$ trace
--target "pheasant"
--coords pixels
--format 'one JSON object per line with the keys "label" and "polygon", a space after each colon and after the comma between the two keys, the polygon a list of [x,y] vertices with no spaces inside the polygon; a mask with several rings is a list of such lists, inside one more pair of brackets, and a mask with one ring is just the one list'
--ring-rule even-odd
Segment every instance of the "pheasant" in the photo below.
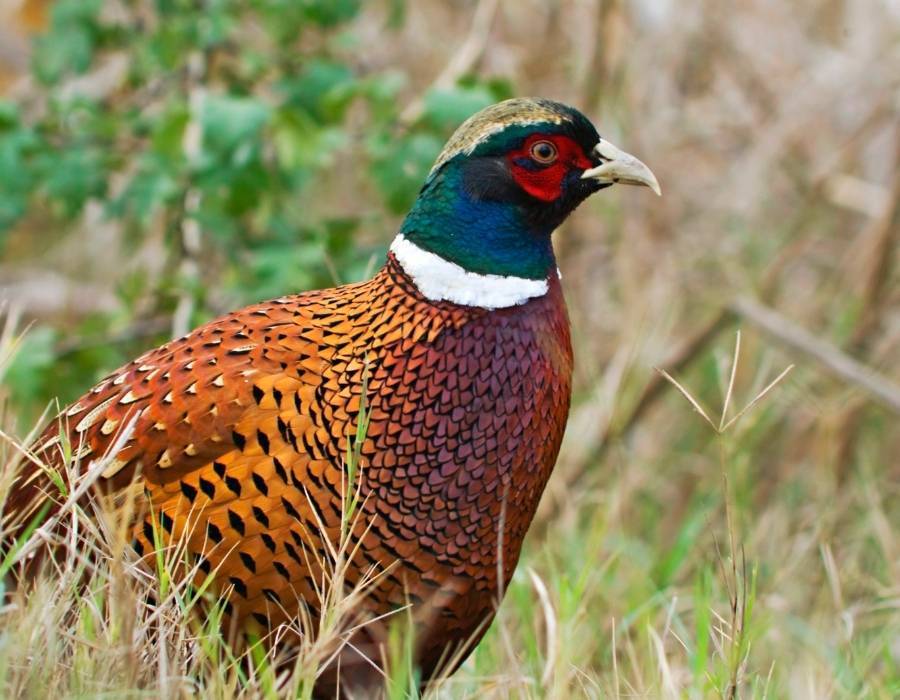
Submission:
{"label": "pheasant", "polygon": [[[587,196],[614,183],[643,185],[661,193],[655,177],[645,164],[600,138],[594,126],[577,110],[550,100],[522,98],[492,105],[465,121],[445,145],[391,246],[384,266],[370,281],[278,298],[231,313],[147,353],[112,374],[62,412],[43,437],[43,458],[59,465],[61,429],[84,461],[104,456],[127,424],[132,429],[98,480],[106,492],[118,493],[138,482],[153,504],[134,527],[134,548],[140,556],[154,553],[155,526],[166,537],[181,538],[219,589],[231,588],[227,613],[244,629],[274,628],[306,609],[316,614],[327,544],[340,536],[346,494],[348,449],[358,452],[359,511],[350,529],[349,583],[363,579],[366,571],[381,571],[363,601],[371,618],[410,604],[416,625],[416,661],[424,680],[461,662],[483,634],[515,569],[522,542],[557,457],[569,410],[573,358],[567,314],[550,235]],[[12,496],[13,507],[23,508],[47,485],[36,478],[21,484]],[[339,672],[345,684],[360,683],[362,661],[345,656]],[[368,650],[385,641],[370,631]]]}

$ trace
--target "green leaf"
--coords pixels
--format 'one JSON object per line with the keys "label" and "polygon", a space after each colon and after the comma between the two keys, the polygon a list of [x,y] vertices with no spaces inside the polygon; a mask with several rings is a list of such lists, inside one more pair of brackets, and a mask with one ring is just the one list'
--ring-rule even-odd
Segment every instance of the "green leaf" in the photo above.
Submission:
{"label": "green leaf", "polygon": [[185,131],[190,119],[190,115],[186,105],[182,101],[170,105],[153,126],[151,144],[154,151],[161,156],[174,160],[180,159],[183,155],[183,142]]}
{"label": "green leaf", "polygon": [[425,94],[423,118],[434,127],[443,131],[450,131],[471,115],[496,101],[491,91],[486,87],[475,85],[466,87],[460,86],[448,89],[432,89]]}
{"label": "green leaf", "polygon": [[322,127],[303,110],[286,108],[278,111],[273,121],[272,138],[279,166],[288,172],[311,168],[326,167],[333,162],[334,153],[346,143],[346,138],[342,129],[330,127]]}
{"label": "green leaf", "polygon": [[70,145],[65,151],[47,151],[42,154],[38,163],[38,175],[41,180],[44,193],[61,206],[62,212],[66,217],[71,217],[80,212],[88,198],[102,196],[106,190],[106,171],[101,150],[90,146]]}
{"label": "green leaf", "polygon": [[18,106],[13,102],[8,100],[0,99],[0,132],[15,129],[19,124],[20,115]]}
{"label": "green leaf", "polygon": [[270,119],[271,111],[267,105],[257,98],[225,95],[208,95],[203,101],[201,112],[201,122],[203,133],[203,150],[215,152],[231,151],[241,144],[258,137],[260,131]]}
{"label": "green leaf", "polygon": [[82,73],[88,69],[92,61],[95,47],[99,35],[97,21],[102,4],[100,0],[59,0],[52,5],[51,27],[49,32],[35,41],[33,59],[34,71],[41,81],[53,84],[69,73]]}
{"label": "green leaf", "polygon": [[287,96],[289,105],[300,108],[321,122],[335,122],[342,119],[347,106],[357,92],[358,84],[352,72],[346,65],[328,60],[314,59],[308,63],[300,75],[282,82],[280,88]]}
{"label": "green leaf", "polygon": [[144,161],[119,198],[110,204],[110,213],[116,216],[129,215],[145,226],[160,206],[173,202],[179,193],[178,181],[173,171],[167,168],[157,159],[149,157]]}
{"label": "green leaf", "polygon": [[54,350],[56,339],[56,334],[54,330],[48,327],[38,327],[30,331],[22,338],[21,343],[5,375],[4,381],[10,388],[17,401],[25,402],[41,392],[45,372],[54,364],[56,357]]}
{"label": "green leaf", "polygon": [[3,196],[0,196],[0,231],[4,231],[17,221],[26,211],[28,199],[35,184],[36,178],[31,164],[32,156],[41,146],[40,140],[32,130],[23,128],[0,134],[0,180],[3,184]]}
{"label": "green leaf", "polygon": [[414,200],[428,171],[442,148],[443,140],[431,134],[418,133],[405,138],[392,140],[376,148],[379,153],[372,167],[372,173],[389,209],[398,214],[407,211]]}
{"label": "green leaf", "polygon": [[359,11],[361,4],[360,0],[299,0],[305,15],[311,21],[323,26],[330,27],[352,19]]}

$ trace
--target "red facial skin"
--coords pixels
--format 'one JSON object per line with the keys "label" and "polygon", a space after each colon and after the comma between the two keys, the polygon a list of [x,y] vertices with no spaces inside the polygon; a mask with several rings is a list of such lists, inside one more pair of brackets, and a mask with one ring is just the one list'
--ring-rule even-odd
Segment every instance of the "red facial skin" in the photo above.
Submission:
{"label": "red facial skin", "polygon": [[[528,194],[542,201],[551,202],[561,197],[563,179],[573,169],[586,170],[594,165],[576,142],[564,135],[549,135],[535,134],[528,137],[520,149],[510,152],[507,156],[514,179]],[[549,141],[555,145],[558,153],[556,160],[548,165],[541,164],[531,156],[531,147],[538,141]]]}

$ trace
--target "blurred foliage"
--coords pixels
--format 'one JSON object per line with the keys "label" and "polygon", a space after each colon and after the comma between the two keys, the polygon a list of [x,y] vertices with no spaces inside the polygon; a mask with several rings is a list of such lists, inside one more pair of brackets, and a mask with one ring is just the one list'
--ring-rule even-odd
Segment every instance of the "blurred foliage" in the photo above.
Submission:
{"label": "blurred foliage", "polygon": [[[349,205],[366,179],[380,198],[382,210],[367,212],[367,219],[401,214],[408,208],[448,133],[467,115],[510,93],[505,83],[468,80],[450,89],[432,90],[424,96],[424,110],[412,125],[399,126],[399,94],[405,78],[393,70],[363,71],[359,57],[366,49],[346,25],[361,11],[358,0],[209,0],[157,0],[149,11],[107,13],[101,0],[61,0],[53,5],[49,30],[36,41],[33,56],[36,108],[0,101],[0,180],[5,186],[0,203],[0,247],[5,233],[38,211],[43,230],[65,231],[78,225],[89,202],[99,202],[104,217],[136,251],[161,221],[168,257],[163,278],[152,282],[138,269],[120,285],[121,312],[93,315],[69,330],[76,343],[46,329],[30,335],[10,378],[17,404],[34,412],[53,396],[68,401],[99,376],[166,335],[163,327],[153,336],[108,343],[137,319],[164,319],[186,293],[195,298],[192,326],[223,310],[208,303],[209,286],[236,305],[295,291],[335,284],[331,269],[353,278],[362,277],[382,242],[362,244],[356,234],[363,223],[361,214],[315,215],[314,182],[334,166],[336,153],[350,148],[358,165],[353,180],[342,183]],[[116,53],[127,56],[127,76],[120,87],[99,99],[71,86]],[[182,236],[186,219],[197,221],[202,232],[202,269],[197,279],[184,275],[178,262],[187,254]],[[353,110],[365,113],[365,139],[354,144],[347,121]],[[390,15],[385,33],[404,19],[399,9]]]}

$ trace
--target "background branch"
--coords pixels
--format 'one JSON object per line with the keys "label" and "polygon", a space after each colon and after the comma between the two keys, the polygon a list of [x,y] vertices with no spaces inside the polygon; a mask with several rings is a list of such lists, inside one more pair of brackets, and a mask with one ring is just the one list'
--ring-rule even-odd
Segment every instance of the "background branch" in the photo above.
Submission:
{"label": "background branch", "polygon": [[772,338],[793,351],[813,358],[834,376],[853,385],[862,390],[896,413],[900,413],[900,388],[887,377],[858,361],[822,339],[818,338],[777,312],[747,297],[739,297],[728,307],[733,313],[755,326]]}

